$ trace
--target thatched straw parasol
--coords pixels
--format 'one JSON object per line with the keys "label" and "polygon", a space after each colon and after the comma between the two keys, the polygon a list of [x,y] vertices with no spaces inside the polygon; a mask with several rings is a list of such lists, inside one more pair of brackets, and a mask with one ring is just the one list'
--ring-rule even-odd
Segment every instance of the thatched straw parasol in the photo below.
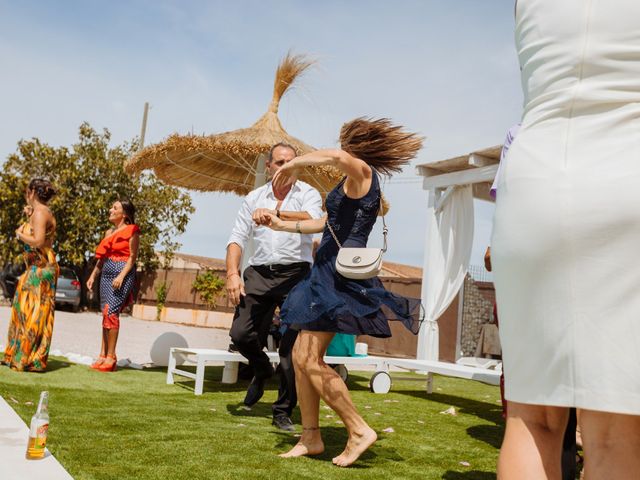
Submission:
{"label": "thatched straw parasol", "polygon": [[[277,115],[280,100],[294,82],[313,62],[300,55],[287,54],[276,70],[273,98],[267,112],[251,127],[208,136],[173,134],[162,142],[143,149],[134,155],[125,165],[126,172],[133,173],[152,168],[158,177],[166,183],[195,190],[230,192],[243,195],[264,183],[264,160],[271,146],[279,142],[285,142],[294,146],[300,154],[311,152],[314,148],[291,136],[284,130]],[[327,167],[306,168],[299,178],[318,189],[323,196],[334,187],[341,177],[340,171]]]}

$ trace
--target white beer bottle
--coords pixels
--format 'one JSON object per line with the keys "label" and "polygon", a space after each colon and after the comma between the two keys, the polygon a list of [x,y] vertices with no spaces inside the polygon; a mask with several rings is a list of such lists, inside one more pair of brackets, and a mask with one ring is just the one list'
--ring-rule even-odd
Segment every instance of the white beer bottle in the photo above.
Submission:
{"label": "white beer bottle", "polygon": [[49,424],[48,403],[48,392],[42,390],[36,412],[31,419],[29,436],[26,457],[28,459],[41,459],[44,457]]}

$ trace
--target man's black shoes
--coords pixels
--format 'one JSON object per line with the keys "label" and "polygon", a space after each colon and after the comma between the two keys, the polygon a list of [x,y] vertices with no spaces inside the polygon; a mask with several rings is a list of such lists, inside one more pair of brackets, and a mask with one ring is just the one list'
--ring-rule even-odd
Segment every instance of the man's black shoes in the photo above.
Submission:
{"label": "man's black shoes", "polygon": [[274,417],[273,418],[272,425],[276,426],[278,429],[290,432],[296,431],[293,423],[289,417],[285,415],[279,415]]}
{"label": "man's black shoes", "polygon": [[244,401],[244,406],[250,407],[256,404],[262,397],[264,393],[264,385],[266,381],[273,376],[275,372],[272,366],[268,363],[266,372],[260,376],[254,376],[249,385],[247,391]]}
{"label": "man's black shoes", "polygon": [[262,397],[264,393],[264,386],[266,379],[262,378],[253,377],[253,378],[248,387],[246,395],[244,400],[244,404],[248,407],[255,405]]}

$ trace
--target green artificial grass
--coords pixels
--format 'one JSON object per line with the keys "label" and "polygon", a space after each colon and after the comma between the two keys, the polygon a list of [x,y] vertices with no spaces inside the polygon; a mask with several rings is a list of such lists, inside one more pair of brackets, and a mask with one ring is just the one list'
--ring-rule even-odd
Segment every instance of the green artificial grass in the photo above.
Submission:
{"label": "green artificial grass", "polygon": [[[27,423],[34,412],[41,389],[50,391],[50,425],[48,447],[75,479],[136,479],[263,479],[418,479],[477,480],[494,479],[498,450],[503,431],[498,388],[476,382],[436,376],[434,394],[428,395],[425,390],[425,376],[407,373],[392,373],[393,389],[386,395],[373,394],[367,389],[370,373],[350,372],[348,384],[357,407],[379,436],[378,442],[353,466],[346,470],[332,465],[331,458],[340,453],[346,441],[346,431],[336,415],[323,404],[320,420],[326,451],[316,458],[282,459],[275,454],[288,450],[297,440],[294,435],[276,430],[271,424],[270,404],[277,396],[277,382],[272,380],[262,400],[249,411],[240,408],[248,382],[231,385],[220,384],[221,367],[207,367],[204,395],[193,395],[193,380],[175,376],[177,384],[167,386],[165,369],[123,370],[113,373],[102,373],[58,359],[51,359],[45,374],[18,373],[0,366],[0,394]],[[299,432],[299,414],[297,410],[293,418]],[[453,406],[457,415],[442,414]]]}

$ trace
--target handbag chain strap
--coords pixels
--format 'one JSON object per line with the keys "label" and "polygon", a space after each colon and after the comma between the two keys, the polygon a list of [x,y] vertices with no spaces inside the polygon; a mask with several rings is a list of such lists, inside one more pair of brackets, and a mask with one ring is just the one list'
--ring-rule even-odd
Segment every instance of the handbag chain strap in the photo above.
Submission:
{"label": "handbag chain strap", "polygon": [[342,246],[340,242],[335,234],[333,229],[330,224],[327,216],[327,220],[326,224],[331,234],[339,248],[342,248]]}
{"label": "handbag chain strap", "polygon": [[[387,240],[388,228],[385,221],[385,214],[382,205],[382,198],[381,196],[380,203],[381,201],[380,210],[382,213],[383,229],[382,234],[383,232],[383,244],[382,253],[385,253],[387,249]],[[342,248],[342,245],[338,239],[327,217],[327,221],[326,224],[331,234],[339,248]]]}

